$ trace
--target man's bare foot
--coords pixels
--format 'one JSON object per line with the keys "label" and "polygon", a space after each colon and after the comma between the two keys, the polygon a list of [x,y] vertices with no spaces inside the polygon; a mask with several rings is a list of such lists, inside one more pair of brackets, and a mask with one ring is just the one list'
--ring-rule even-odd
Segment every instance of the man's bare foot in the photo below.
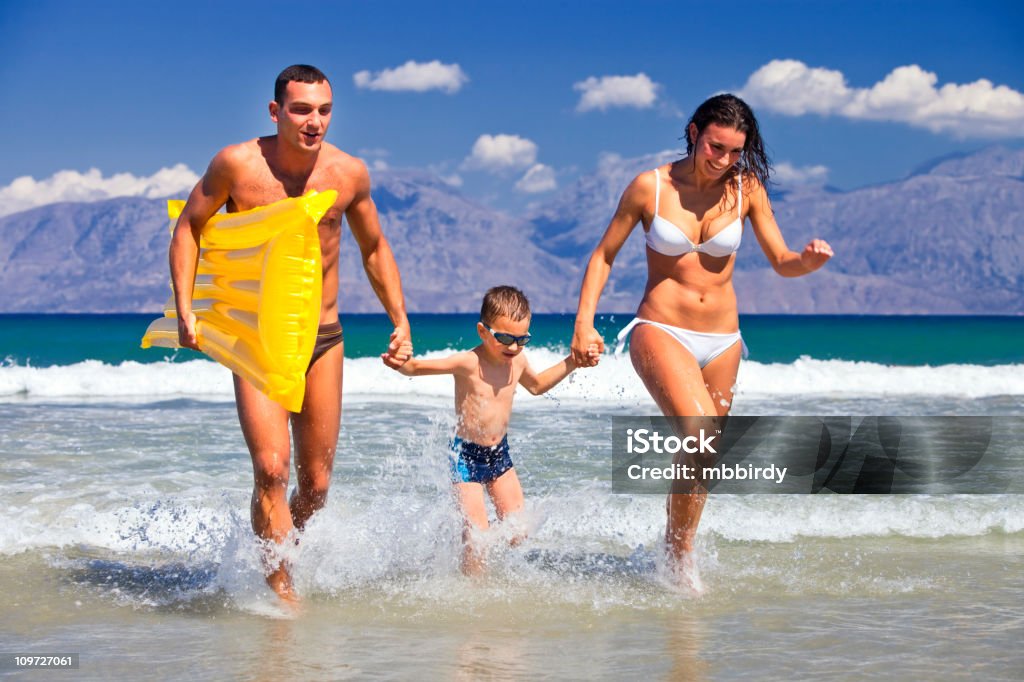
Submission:
{"label": "man's bare foot", "polygon": [[297,593],[294,588],[290,575],[284,567],[280,567],[268,574],[266,578],[267,584],[278,596],[281,600],[282,604],[292,609],[298,609],[301,601]]}

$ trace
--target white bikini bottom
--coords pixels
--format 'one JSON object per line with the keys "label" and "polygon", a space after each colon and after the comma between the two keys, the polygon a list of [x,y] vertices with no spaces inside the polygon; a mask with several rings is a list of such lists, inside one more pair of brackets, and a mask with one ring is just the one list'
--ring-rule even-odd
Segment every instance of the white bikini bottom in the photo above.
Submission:
{"label": "white bikini bottom", "polygon": [[742,354],[745,359],[748,355],[748,349],[741,336],[740,332],[726,333],[710,333],[694,331],[640,318],[635,318],[618,333],[615,354],[623,352],[628,338],[632,330],[640,324],[648,324],[663,330],[670,335],[692,354],[702,369],[722,353],[734,345],[738,340],[742,345]]}

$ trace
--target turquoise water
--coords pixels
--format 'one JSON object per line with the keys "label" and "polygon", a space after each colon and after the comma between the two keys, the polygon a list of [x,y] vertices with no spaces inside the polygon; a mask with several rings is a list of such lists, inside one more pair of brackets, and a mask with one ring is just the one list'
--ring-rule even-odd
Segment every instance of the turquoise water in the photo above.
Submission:
{"label": "turquoise water", "polygon": [[[991,366],[1024,362],[1024,317],[900,316],[812,316],[742,315],[740,326],[751,353],[750,359],[762,363],[789,363],[803,356],[824,360],[846,360],[910,366],[964,364]],[[140,350],[138,343],[153,314],[69,315],[14,314],[0,316],[0,363],[41,367],[70,364],[90,359],[111,363],[132,360],[140,362],[185,361],[201,357],[192,351]],[[410,316],[417,353],[454,348],[466,348],[476,344],[475,314],[417,314]],[[350,314],[342,316],[348,358],[373,357],[383,351],[392,328],[385,315]],[[572,336],[573,315],[536,315],[531,326],[533,345],[553,349],[566,348]],[[632,318],[629,313],[599,316],[597,326],[610,347],[618,330]]]}

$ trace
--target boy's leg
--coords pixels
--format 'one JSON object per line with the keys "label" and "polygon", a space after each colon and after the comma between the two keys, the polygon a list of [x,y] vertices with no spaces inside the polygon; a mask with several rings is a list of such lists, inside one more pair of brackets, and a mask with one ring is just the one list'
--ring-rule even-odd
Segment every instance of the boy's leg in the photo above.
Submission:
{"label": "boy's leg", "polygon": [[463,545],[462,568],[463,573],[467,575],[478,575],[483,572],[484,565],[483,554],[474,537],[475,533],[488,528],[488,519],[482,484],[469,482],[455,484],[457,500],[464,520],[463,533]]}
{"label": "boy's leg", "polygon": [[326,504],[340,427],[343,359],[343,344],[339,343],[318,359],[308,372],[302,412],[292,415],[292,428],[295,441],[297,485],[292,494],[289,504],[294,525],[301,530],[311,516]]}
{"label": "boy's leg", "polygon": [[[262,539],[277,543],[282,543],[294,527],[287,500],[290,459],[290,447],[287,411],[261,393],[244,379],[234,375],[234,386],[238,416],[244,438],[249,450],[253,467],[254,484],[251,502],[251,519],[254,532]],[[278,557],[270,555],[268,559],[267,584],[284,599],[295,599],[289,573]]]}
{"label": "boy's leg", "polygon": [[[509,515],[521,511],[524,505],[524,498],[520,482],[514,467],[509,469],[498,478],[487,484],[489,494],[495,506],[498,517],[503,520]],[[517,536],[512,539],[511,544],[516,545],[523,540],[525,536]]]}
{"label": "boy's leg", "polygon": [[514,467],[509,469],[496,479],[487,484],[488,492],[494,504],[499,519],[503,519],[508,515],[520,511],[524,504],[524,498],[520,482]]}

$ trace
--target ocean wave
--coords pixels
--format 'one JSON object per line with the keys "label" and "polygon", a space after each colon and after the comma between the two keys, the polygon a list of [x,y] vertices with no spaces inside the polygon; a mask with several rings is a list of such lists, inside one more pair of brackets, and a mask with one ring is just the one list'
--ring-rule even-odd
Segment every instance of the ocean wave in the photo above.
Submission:
{"label": "ocean wave", "polygon": [[[966,364],[934,366],[895,366],[839,360],[820,360],[803,357],[791,363],[742,362],[737,383],[737,394],[753,399],[808,396],[865,397],[934,396],[964,398],[1024,395],[1024,364],[984,366]],[[0,400],[35,399],[123,399],[147,402],[179,398],[223,400],[233,397],[231,372],[210,360],[196,360],[180,363],[165,362],[145,363],[126,361],[113,366],[93,359],[73,364],[37,368],[20,365],[0,365]],[[433,397],[451,399],[452,379],[446,376],[408,378],[384,366],[378,358],[345,359],[345,392],[348,396],[390,400]],[[557,399],[607,403],[647,403],[651,400],[626,355],[606,355],[598,368],[578,370],[548,395]],[[562,354],[540,347],[529,351],[530,362],[538,370],[562,360]],[[542,400],[523,391],[520,399],[525,403]],[[441,357],[453,351],[424,353],[423,358]]]}
{"label": "ocean wave", "polygon": [[[1015,535],[1024,532],[1024,495],[929,495],[880,496],[769,495],[711,496],[698,534],[703,541],[789,543],[805,539],[837,540],[886,537],[929,539],[980,537],[995,534]],[[249,534],[244,491],[238,490],[211,504],[209,500],[156,497],[122,506],[94,499],[95,505],[80,500],[21,509],[0,532],[0,556],[47,548],[83,546],[117,552],[184,554],[210,561],[219,561],[229,537]],[[332,501],[309,530],[316,536],[353,547],[336,547],[338,558],[366,554],[402,564],[407,571],[437,551],[439,543],[454,551],[458,525],[454,509],[440,502],[416,499],[400,502],[373,490],[352,493],[344,505]],[[538,528],[530,534],[538,546],[578,549],[597,545],[624,551],[640,544],[656,545],[663,535],[665,524],[664,497],[649,495],[610,495],[591,490],[552,497],[530,497],[526,510]],[[418,559],[408,563],[393,546],[412,542]],[[423,531],[417,539],[409,536],[411,527]],[[373,550],[358,544],[373,543]]]}

